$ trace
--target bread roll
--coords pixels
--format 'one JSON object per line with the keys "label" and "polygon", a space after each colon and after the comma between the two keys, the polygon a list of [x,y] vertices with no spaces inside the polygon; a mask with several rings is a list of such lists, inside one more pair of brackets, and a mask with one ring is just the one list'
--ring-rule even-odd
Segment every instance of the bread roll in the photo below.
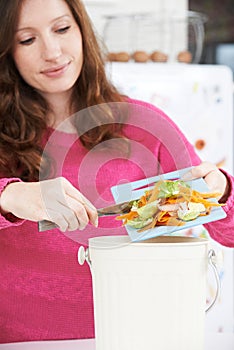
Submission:
{"label": "bread roll", "polygon": [[164,53],[160,51],[155,51],[151,53],[150,58],[153,62],[167,62],[168,58],[168,57],[169,56]]}
{"label": "bread roll", "polygon": [[177,56],[177,60],[180,62],[187,63],[191,63],[192,61],[192,56],[191,52],[187,51],[181,51]]}
{"label": "bread roll", "polygon": [[133,53],[132,57],[135,62],[139,62],[143,63],[148,61],[149,59],[149,55],[144,51],[137,51]]}
{"label": "bread roll", "polygon": [[128,62],[130,59],[130,54],[126,52],[119,52],[115,54],[115,61],[120,62]]}
{"label": "bread roll", "polygon": [[116,53],[112,52],[108,53],[107,57],[107,61],[112,62],[116,61]]}

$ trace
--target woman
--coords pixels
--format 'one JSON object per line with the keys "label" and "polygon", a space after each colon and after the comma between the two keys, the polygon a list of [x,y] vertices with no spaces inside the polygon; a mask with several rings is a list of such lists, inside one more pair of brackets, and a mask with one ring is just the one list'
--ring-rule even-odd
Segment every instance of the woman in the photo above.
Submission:
{"label": "woman", "polygon": [[[53,339],[92,338],[94,334],[91,277],[87,266],[78,266],[76,259],[79,243],[86,243],[88,237],[112,233],[125,234],[124,229],[112,218],[98,221],[96,208],[114,202],[109,188],[122,181],[130,181],[194,165],[193,169],[186,178],[204,177],[210,188],[220,192],[220,201],[226,203],[227,218],[207,226],[212,237],[224,245],[234,247],[233,222],[233,178],[209,163],[201,163],[192,147],[178,128],[163,112],[151,105],[122,96],[106,78],[102,56],[84,7],[79,0],[11,0],[2,0],[0,7],[1,20],[0,25],[0,155],[0,205],[1,209],[0,224],[0,270],[1,277],[0,290],[0,343]],[[51,220],[60,228],[38,233],[37,222],[44,219]]]}

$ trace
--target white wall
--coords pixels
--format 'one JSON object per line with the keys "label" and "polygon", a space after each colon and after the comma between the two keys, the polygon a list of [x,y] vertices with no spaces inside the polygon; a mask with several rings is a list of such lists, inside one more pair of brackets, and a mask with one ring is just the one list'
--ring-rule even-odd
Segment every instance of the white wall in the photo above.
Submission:
{"label": "white wall", "polygon": [[139,0],[82,0],[89,8],[100,7],[108,12],[110,8],[115,9],[115,11],[125,12],[150,11],[162,11],[166,10],[179,11],[183,10],[188,7],[188,0],[143,0],[145,1]]}
{"label": "white wall", "polygon": [[171,13],[176,14],[174,13],[183,14],[188,8],[188,0],[83,0],[98,32],[102,35],[103,28],[105,21],[103,15],[123,13],[137,13],[141,12],[145,13],[149,12],[150,13],[165,13],[163,14]]}

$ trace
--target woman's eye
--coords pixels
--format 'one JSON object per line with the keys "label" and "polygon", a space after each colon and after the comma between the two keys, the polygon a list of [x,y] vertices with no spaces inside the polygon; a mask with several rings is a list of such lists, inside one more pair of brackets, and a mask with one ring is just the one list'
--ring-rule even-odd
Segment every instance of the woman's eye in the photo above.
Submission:
{"label": "woman's eye", "polygon": [[62,34],[66,32],[70,29],[70,26],[66,26],[61,28],[60,28],[56,30],[57,33],[61,33]]}
{"label": "woman's eye", "polygon": [[20,44],[23,45],[29,45],[33,43],[34,42],[34,38],[32,37],[33,38],[29,38],[24,40],[20,40]]}

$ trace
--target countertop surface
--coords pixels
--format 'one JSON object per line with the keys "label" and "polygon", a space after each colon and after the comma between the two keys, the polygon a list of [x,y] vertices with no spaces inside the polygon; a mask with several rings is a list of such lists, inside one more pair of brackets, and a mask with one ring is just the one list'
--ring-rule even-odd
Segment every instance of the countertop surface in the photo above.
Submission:
{"label": "countertop surface", "polygon": [[[53,341],[27,342],[22,343],[0,344],[0,350],[95,350],[95,339],[88,339],[86,340],[75,340]],[[204,350],[234,350],[234,333],[208,333],[206,337],[205,348]]]}

